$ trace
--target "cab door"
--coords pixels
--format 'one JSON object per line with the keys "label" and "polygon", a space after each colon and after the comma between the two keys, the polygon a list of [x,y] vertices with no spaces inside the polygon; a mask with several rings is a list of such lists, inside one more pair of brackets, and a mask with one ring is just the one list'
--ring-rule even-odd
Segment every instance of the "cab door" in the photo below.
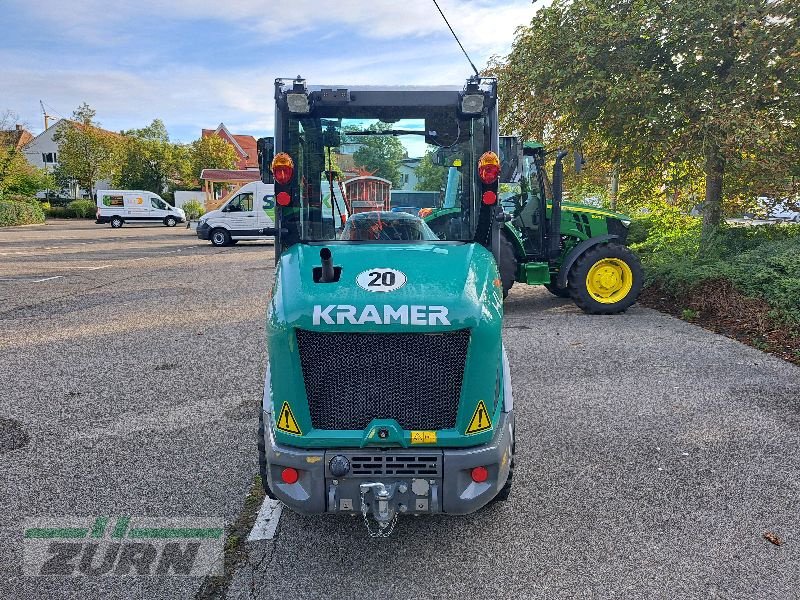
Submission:
{"label": "cab door", "polygon": [[224,210],[232,235],[246,236],[257,235],[259,230],[258,219],[254,206],[254,195],[252,191],[238,194],[226,204]]}
{"label": "cab door", "polygon": [[151,196],[149,200],[149,220],[161,221],[169,214],[168,207],[165,201],[155,196]]}

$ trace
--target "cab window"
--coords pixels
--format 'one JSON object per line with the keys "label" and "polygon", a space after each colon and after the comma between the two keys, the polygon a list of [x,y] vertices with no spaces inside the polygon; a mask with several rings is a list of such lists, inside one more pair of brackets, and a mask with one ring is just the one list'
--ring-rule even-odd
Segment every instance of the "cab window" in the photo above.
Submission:
{"label": "cab window", "polygon": [[253,192],[240,194],[228,203],[227,208],[228,212],[234,212],[253,211]]}
{"label": "cab window", "polygon": [[151,206],[156,209],[165,210],[167,209],[167,205],[164,201],[160,199],[155,197],[151,197]]}

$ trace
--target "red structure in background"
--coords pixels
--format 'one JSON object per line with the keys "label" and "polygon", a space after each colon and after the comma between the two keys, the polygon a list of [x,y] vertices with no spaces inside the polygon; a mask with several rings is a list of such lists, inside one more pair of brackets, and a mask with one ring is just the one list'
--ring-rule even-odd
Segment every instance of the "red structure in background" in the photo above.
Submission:
{"label": "red structure in background", "polygon": [[246,135],[232,134],[222,122],[216,129],[203,129],[201,133],[201,137],[217,136],[224,140],[233,146],[239,158],[235,168],[238,170],[258,169],[256,139],[250,135]]}
{"label": "red structure in background", "polygon": [[349,214],[373,211],[389,211],[391,207],[391,181],[373,176],[360,176],[348,180],[344,182],[345,197]]}

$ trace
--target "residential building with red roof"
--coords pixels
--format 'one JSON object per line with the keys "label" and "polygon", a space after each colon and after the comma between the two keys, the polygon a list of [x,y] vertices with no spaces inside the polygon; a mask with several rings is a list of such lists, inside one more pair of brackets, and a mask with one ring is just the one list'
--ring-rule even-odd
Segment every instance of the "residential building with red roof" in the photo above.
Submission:
{"label": "residential building with red roof", "polygon": [[223,122],[215,129],[202,129],[201,137],[218,136],[232,145],[239,156],[239,160],[236,165],[236,170],[258,169],[258,163],[256,139],[250,135],[231,134]]}

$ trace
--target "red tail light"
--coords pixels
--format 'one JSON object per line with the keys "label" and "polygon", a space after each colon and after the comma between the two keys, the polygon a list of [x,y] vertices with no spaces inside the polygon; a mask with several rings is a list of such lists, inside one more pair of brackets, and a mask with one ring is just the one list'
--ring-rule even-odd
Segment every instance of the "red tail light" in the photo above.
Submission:
{"label": "red tail light", "polygon": [[479,176],[482,182],[487,185],[492,184],[498,179],[500,172],[500,161],[498,157],[494,152],[488,151],[481,156],[478,162],[478,168]]}
{"label": "red tail light", "polygon": [[284,191],[282,191],[277,194],[276,198],[276,202],[281,206],[287,206],[291,202],[291,198],[290,194]]}
{"label": "red tail light", "polygon": [[479,466],[471,469],[471,476],[473,481],[477,483],[485,482],[488,478],[489,474],[487,468],[483,466]]}
{"label": "red tail light", "polygon": [[289,484],[293,484],[297,482],[299,478],[299,474],[297,470],[291,467],[287,467],[282,470],[281,475],[283,482]]}
{"label": "red tail light", "polygon": [[493,191],[489,190],[483,193],[482,198],[483,203],[487,205],[494,205],[497,199],[497,195]]}
{"label": "red tail light", "polygon": [[276,183],[283,185],[285,185],[289,183],[293,175],[294,165],[292,158],[286,153],[282,152],[275,155],[271,164],[271,167]]}

